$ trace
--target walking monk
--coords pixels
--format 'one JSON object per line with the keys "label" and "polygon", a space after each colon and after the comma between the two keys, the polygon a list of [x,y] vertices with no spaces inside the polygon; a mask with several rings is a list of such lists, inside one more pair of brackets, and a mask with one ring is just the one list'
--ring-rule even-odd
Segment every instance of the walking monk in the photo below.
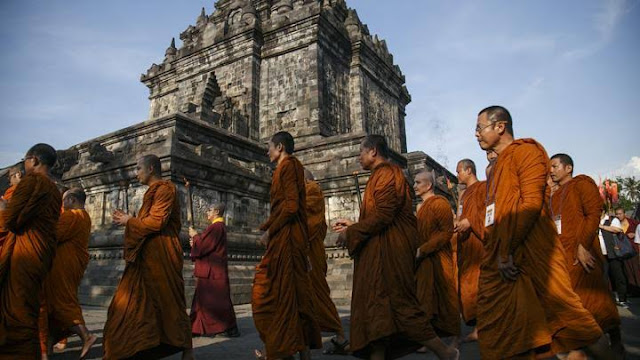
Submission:
{"label": "walking monk", "polygon": [[79,188],[72,188],[63,194],[63,205],[64,209],[57,224],[56,237],[58,243],[54,260],[50,272],[45,280],[44,291],[48,320],[46,329],[50,344],[56,343],[72,334],[76,334],[81,338],[83,345],[80,355],[82,360],[98,338],[87,330],[78,299],[78,288],[89,261],[88,247],[91,230],[91,220],[84,208],[86,197],[85,192]]}
{"label": "walking monk", "polygon": [[417,250],[416,261],[419,265],[416,272],[417,290],[417,296],[424,310],[428,315],[437,334],[442,337],[454,337],[454,344],[460,334],[460,316],[458,298],[456,289],[455,270],[451,240],[453,233],[453,215],[451,206],[448,200],[434,192],[436,183],[433,172],[427,171],[422,171],[415,175],[414,188],[415,194],[422,199],[422,203],[418,205],[417,218],[417,228],[421,245]]}
{"label": "walking monk", "polygon": [[146,155],[138,160],[136,168],[137,176],[140,183],[149,187],[144,195],[143,202],[137,216],[133,217],[119,210],[113,212],[113,222],[125,227],[124,242],[124,258],[126,262],[124,272],[108,310],[104,331],[104,360],[119,359],[136,356],[142,359],[156,359],[182,351],[182,359],[193,359],[190,322],[186,312],[183,275],[183,255],[179,237],[181,225],[179,204],[175,184],[161,178],[161,163],[156,155]]}
{"label": "walking monk", "polygon": [[62,203],[61,195],[55,184],[51,179],[50,170],[56,162],[56,150],[47,144],[37,144],[28,151],[24,159],[25,176],[16,187],[10,202],[0,201],[0,229],[7,232],[5,243],[0,251],[0,359],[27,359],[32,360],[40,357],[38,322],[42,285],[46,275],[51,267],[56,247],[55,233]]}
{"label": "walking monk", "polygon": [[413,201],[410,187],[400,167],[389,162],[390,151],[384,137],[379,135],[369,135],[361,142],[359,160],[363,169],[372,171],[365,190],[359,221],[355,223],[346,219],[339,219],[332,228],[339,233],[338,246],[346,246],[354,262],[350,336],[351,349],[357,357],[373,359],[397,358],[414,351],[422,345],[430,349],[441,359],[456,359],[460,356],[458,350],[448,346],[438,338],[417,298],[414,272],[415,256],[419,243],[415,217],[413,213]]}
{"label": "walking monk", "polygon": [[580,298],[583,305],[594,317],[596,321],[603,331],[610,334],[612,349],[621,355],[624,351],[620,331],[620,318],[609,289],[609,284],[605,281],[603,263],[598,255],[599,250],[598,231],[603,204],[598,188],[593,179],[585,175],[580,175],[573,177],[573,161],[569,155],[563,154],[555,154],[550,161],[550,178],[560,186],[550,197],[549,204],[549,211],[556,225],[557,232],[565,251],[566,262],[573,288]]}
{"label": "walking monk", "polygon": [[325,218],[325,203],[321,187],[314,179],[313,174],[305,168],[306,207],[310,246],[311,271],[310,275],[314,298],[314,312],[321,331],[335,333],[336,337],[331,339],[332,348],[325,350],[324,354],[348,355],[348,342],[345,338],[341,321],[336,308],[330,296],[330,289],[326,280],[327,264],[324,242],[327,232],[327,226]]}
{"label": "walking monk", "polygon": [[602,332],[592,316],[582,305],[578,296],[573,291],[564,258],[564,251],[556,235],[553,223],[545,210],[545,190],[548,171],[548,159],[544,148],[533,139],[522,139],[514,140],[511,115],[504,107],[492,106],[481,111],[477,117],[476,136],[482,150],[494,150],[498,157],[487,181],[484,248],[485,254],[482,264],[479,282],[477,326],[481,357],[489,359],[497,359],[519,356],[534,356],[536,352],[548,351],[550,344],[552,353],[562,353],[587,346],[597,358],[606,358],[606,346]]}
{"label": "walking monk", "polygon": [[240,336],[237,326],[235,313],[231,299],[231,293],[228,273],[227,242],[226,227],[224,221],[225,204],[220,202],[213,203],[207,213],[207,218],[211,223],[203,233],[199,235],[191,226],[189,230],[191,250],[191,259],[195,262],[194,273],[197,281],[190,314],[193,335],[214,335],[223,333],[229,337],[236,337]]}
{"label": "walking monk", "polygon": [[[266,358],[270,360],[289,358],[300,351],[301,360],[310,359],[309,349],[322,348],[322,343],[320,329],[314,315],[313,297],[310,278],[309,239],[306,210],[304,170],[299,160],[292,155],[294,151],[294,139],[288,132],[277,132],[269,143],[268,156],[277,166],[273,174],[270,195],[271,212],[269,218],[260,228],[266,232],[260,241],[268,247],[256,271],[252,293],[252,307],[255,326],[266,349]],[[256,350],[256,355],[259,359],[264,357],[261,352]]]}
{"label": "walking monk", "polygon": [[486,182],[477,180],[475,163],[469,159],[464,159],[459,161],[456,168],[459,184],[465,184],[466,188],[460,199],[460,205],[458,211],[458,218],[454,230],[458,235],[459,294],[462,316],[467,325],[474,326],[474,330],[464,339],[465,342],[476,341],[478,337],[476,325],[477,315],[477,304],[478,284],[480,272],[480,266],[483,256],[484,212],[485,208],[484,203],[486,195]]}

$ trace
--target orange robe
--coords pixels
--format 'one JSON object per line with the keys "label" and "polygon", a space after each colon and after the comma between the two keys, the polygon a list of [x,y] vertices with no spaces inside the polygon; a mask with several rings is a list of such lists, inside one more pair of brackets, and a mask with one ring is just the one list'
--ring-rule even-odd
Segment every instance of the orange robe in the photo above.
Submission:
{"label": "orange robe", "polygon": [[416,226],[416,218],[413,213],[412,191],[401,168],[394,164],[384,163],[373,169],[364,192],[359,221],[347,228],[346,233],[349,253],[354,259],[354,266],[351,311],[350,344],[355,356],[368,357],[373,344],[383,344],[387,346],[387,358],[396,358],[407,354],[421,347],[418,343],[437,337],[427,315],[422,309],[416,294],[416,284],[414,274],[415,256],[419,241]]}
{"label": "orange robe", "polygon": [[330,289],[326,281],[327,265],[324,241],[327,231],[327,226],[325,218],[325,206],[323,193],[318,183],[314,181],[308,181],[306,184],[306,203],[307,221],[309,232],[311,269],[310,275],[311,279],[311,285],[314,295],[314,311],[319,326],[322,331],[343,334],[343,330],[340,318],[336,308],[330,296]]}
{"label": "orange robe", "polygon": [[252,309],[255,326],[265,346],[267,358],[285,358],[308,348],[322,348],[320,329],[314,315],[314,307],[309,268],[309,238],[306,212],[304,171],[301,163],[294,156],[289,156],[278,165],[273,175],[270,194],[271,211],[269,219],[260,227],[269,233],[269,240],[266,251],[261,261],[257,266],[252,291]]}
{"label": "orange robe", "polygon": [[48,177],[38,174],[28,174],[19,183],[6,210],[0,212],[0,227],[8,232],[5,243],[0,252],[0,359],[38,359],[40,354],[38,328],[38,319],[40,308],[40,295],[44,279],[51,266],[56,248],[55,231],[62,201],[60,193],[56,186]]}
{"label": "orange robe", "polygon": [[[14,192],[17,185],[12,185],[7,189],[2,197],[2,199],[3,199],[8,202],[11,198]],[[0,228],[0,249],[1,249],[4,242],[8,233],[9,232],[5,229]]]}
{"label": "orange robe", "polygon": [[[555,192],[551,198],[551,211],[552,218],[560,217],[560,240],[565,250],[566,261],[573,288],[580,298],[584,306],[594,317],[604,332],[620,326],[620,318],[609,289],[609,285],[604,276],[604,264],[598,255],[601,251],[597,242],[596,242],[603,203],[596,184],[591,178],[585,175],[578,175]],[[596,257],[596,267],[588,274],[580,264],[574,265],[579,244]]]}
{"label": "orange robe", "polygon": [[427,257],[421,261],[416,273],[417,289],[417,295],[434,328],[439,336],[456,336],[460,334],[460,317],[458,299],[456,288],[455,273],[451,240],[453,235],[453,214],[449,202],[442,196],[434,195],[423,202],[417,214],[417,227],[421,242],[420,252]]}
{"label": "orange robe", "polygon": [[482,261],[484,251],[482,241],[484,233],[484,224],[486,189],[486,182],[482,181],[478,181],[467,188],[461,198],[461,209],[460,220],[467,219],[470,224],[470,229],[463,233],[458,234],[459,293],[461,310],[465,322],[470,325],[475,324],[477,313],[477,306],[478,284],[480,272],[480,265]]}
{"label": "orange robe", "polygon": [[[497,160],[487,184],[488,204],[495,202],[495,223],[485,228],[485,252],[479,282],[477,326],[481,356],[488,359],[506,358],[531,351],[542,346],[552,344],[552,352],[566,352],[595,342],[603,334],[592,315],[583,307],[577,294],[573,291],[564,256],[564,250],[557,236],[553,222],[545,209],[545,191],[548,172],[548,157],[543,147],[532,139],[521,139],[515,141],[502,151]],[[510,253],[521,272],[515,281],[502,280],[497,266],[499,258],[506,260]]]}
{"label": "orange robe", "polygon": [[175,185],[168,180],[161,180],[150,185],[144,196],[142,205],[138,215],[127,222],[124,237],[124,257],[126,264],[123,274],[108,310],[104,331],[104,359],[120,359],[135,356],[146,359],[160,358],[192,347],[190,318],[187,316],[182,272],[183,266],[183,252],[179,237],[181,226],[181,213]]}
{"label": "orange robe", "polygon": [[78,289],[89,261],[88,247],[91,230],[91,220],[89,214],[83,209],[64,210],[57,224],[56,236],[58,243],[56,254],[51,270],[47,277],[44,287],[44,292],[48,318],[48,333],[56,342],[71,335],[70,327],[85,324],[78,298]]}

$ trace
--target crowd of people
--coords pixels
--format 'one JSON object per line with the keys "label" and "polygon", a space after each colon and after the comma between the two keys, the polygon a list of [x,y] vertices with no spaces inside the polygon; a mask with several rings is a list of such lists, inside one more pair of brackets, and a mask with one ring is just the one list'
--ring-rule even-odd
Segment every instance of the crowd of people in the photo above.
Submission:
{"label": "crowd of people", "polygon": [[[383,135],[367,135],[360,145],[359,163],[370,175],[363,195],[359,219],[338,219],[330,227],[338,235],[337,246],[346,248],[354,263],[349,335],[345,333],[326,280],[327,264],[324,243],[329,227],[325,219],[324,196],[312,173],[296,158],[294,138],[287,132],[276,133],[269,142],[268,157],[275,165],[270,192],[270,215],[260,228],[266,252],[256,268],[251,300],[253,321],[265,348],[254,350],[256,359],[310,359],[310,350],[323,348],[321,332],[335,334],[324,353],[374,359],[392,359],[414,352],[432,352],[440,359],[459,359],[461,342],[478,341],[482,359],[528,359],[545,358],[576,359],[622,359],[624,355],[617,304],[627,306],[629,288],[638,286],[637,224],[618,208],[615,215],[605,213],[596,183],[586,175],[573,175],[573,159],[565,153],[548,157],[543,145],[532,139],[514,139],[513,121],[506,107],[492,106],[479,111],[474,135],[487,156],[486,181],[478,181],[476,164],[467,158],[459,161],[455,170],[463,190],[455,205],[437,193],[434,172],[424,170],[408,180],[402,168],[389,160],[392,154]],[[103,335],[104,359],[155,359],[182,352],[182,359],[193,359],[192,336],[240,336],[233,307],[227,265],[225,203],[213,202],[207,214],[210,225],[201,232],[188,227],[196,287],[189,317],[184,292],[181,212],[175,184],[162,178],[160,158],[150,153],[137,160],[136,175],[140,184],[149,186],[136,216],[115,209],[112,215],[114,224],[124,227],[123,256],[126,265],[107,314]],[[91,220],[84,208],[86,196],[82,188],[65,188],[49,174],[57,159],[54,148],[39,143],[27,151],[22,166],[9,170],[11,185],[0,202],[0,359],[47,359],[54,346],[64,347],[66,337],[77,334],[83,342],[79,357],[83,360],[97,339],[86,327],[76,293],[87,265]],[[463,337],[461,321],[474,328]],[[415,211],[414,196],[422,200]]]}

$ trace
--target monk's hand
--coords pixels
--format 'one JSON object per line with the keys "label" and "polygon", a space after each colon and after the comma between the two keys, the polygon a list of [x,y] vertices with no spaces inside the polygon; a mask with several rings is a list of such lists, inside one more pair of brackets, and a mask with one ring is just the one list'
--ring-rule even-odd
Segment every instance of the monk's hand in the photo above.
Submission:
{"label": "monk's hand", "polygon": [[459,233],[463,233],[470,229],[470,223],[467,218],[464,218],[464,219],[457,221],[454,228],[454,231]]}
{"label": "monk's hand", "polygon": [[346,232],[342,231],[341,233],[340,231],[338,238],[336,242],[336,246],[340,248],[346,248],[347,246],[347,241]]}
{"label": "monk's hand", "polygon": [[340,219],[336,221],[332,227],[333,231],[340,233],[345,231],[349,226],[353,225],[353,221],[346,219]]}
{"label": "monk's hand", "polygon": [[128,221],[132,216],[123,212],[123,211],[117,209],[112,213],[113,222],[119,225],[126,225]]}
{"label": "monk's hand", "polygon": [[500,258],[498,260],[498,269],[503,280],[515,281],[520,271],[515,265],[513,261],[513,256],[509,255],[508,259],[505,261]]}
{"label": "monk's hand", "polygon": [[574,262],[574,266],[580,263],[580,264],[588,274],[594,269],[596,264],[596,260],[594,256],[586,249],[579,243],[577,251],[576,258]]}
{"label": "monk's hand", "polygon": [[269,234],[268,229],[261,237],[259,241],[262,245],[266,247],[268,245],[269,239]]}
{"label": "monk's hand", "polygon": [[192,227],[190,226],[188,230],[189,236],[192,237],[196,236],[197,235],[197,231]]}

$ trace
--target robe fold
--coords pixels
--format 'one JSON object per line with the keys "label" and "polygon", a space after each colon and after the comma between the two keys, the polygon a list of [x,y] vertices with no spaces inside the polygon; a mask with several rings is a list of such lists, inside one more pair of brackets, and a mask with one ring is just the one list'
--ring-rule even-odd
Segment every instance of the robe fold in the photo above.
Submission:
{"label": "robe fold", "polygon": [[443,337],[460,335],[460,316],[458,300],[456,289],[455,273],[451,240],[453,235],[453,214],[449,202],[442,196],[434,195],[423,202],[417,214],[417,229],[422,243],[420,247],[421,254],[426,256],[420,263],[416,272],[417,296],[425,312],[431,320],[432,324],[438,335]]}
{"label": "robe fold", "polygon": [[[600,249],[597,242],[598,232],[603,203],[596,184],[591,178],[585,175],[578,175],[558,189],[551,197],[550,201],[552,218],[560,216],[560,241],[564,247],[566,262],[574,291],[578,294],[584,307],[592,314],[599,325],[605,332],[620,326],[620,318],[604,275],[604,265],[600,256]],[[580,264],[573,265],[577,257],[578,245],[581,245],[596,258],[596,264],[594,269],[588,274]]]}
{"label": "robe fold", "polygon": [[482,181],[478,181],[467,188],[462,196],[460,201],[462,209],[460,217],[460,220],[467,219],[470,224],[470,229],[463,233],[458,233],[458,255],[459,281],[459,292],[460,302],[463,318],[466,323],[470,325],[475,324],[477,313],[477,306],[478,284],[480,272],[480,265],[482,261],[484,250],[482,241],[484,233],[484,224],[486,189],[486,182]]}
{"label": "robe fold", "polygon": [[[11,185],[5,192],[2,197],[2,199],[8,202],[11,198],[12,197],[14,192],[17,185]],[[0,249],[1,249],[4,242],[9,231],[5,229],[0,226]]]}
{"label": "robe fold", "polygon": [[[564,256],[564,250],[557,236],[553,221],[547,211],[545,192],[548,169],[548,157],[543,147],[533,139],[520,139],[513,142],[500,153],[488,180],[486,206],[495,202],[495,217],[494,224],[485,228],[485,252],[481,268],[479,283],[477,324],[481,357],[489,359],[505,358],[531,351],[542,346],[552,344],[552,352],[565,352],[594,343],[603,334],[592,315],[583,307],[577,294],[573,291]],[[497,265],[500,258],[506,261],[509,255],[513,255],[514,263],[521,271],[515,281],[502,280]]]}
{"label": "robe fold", "polygon": [[235,313],[231,299],[231,293],[228,272],[227,243],[226,227],[223,221],[212,223],[202,234],[194,235],[190,258],[195,262],[194,275],[196,279],[196,286],[191,308],[191,330],[193,334],[203,335],[207,334],[212,335],[222,333],[237,326]]}
{"label": "robe fold", "polygon": [[306,202],[307,222],[309,231],[311,271],[310,274],[312,287],[314,295],[314,311],[319,326],[322,331],[343,334],[343,329],[339,315],[330,295],[330,289],[326,280],[327,268],[327,263],[324,242],[327,232],[327,226],[325,218],[325,208],[324,197],[319,184],[314,181],[306,181]]}
{"label": "robe fold", "polygon": [[414,274],[415,256],[419,241],[416,226],[416,218],[413,213],[412,191],[401,168],[394,164],[382,163],[373,170],[367,183],[361,208],[359,221],[347,228],[346,235],[349,253],[354,259],[353,288],[352,292],[350,336],[351,348],[358,357],[368,357],[373,344],[383,344],[387,346],[386,358],[395,358],[406,355],[420,347],[418,343],[429,340],[437,336],[420,304],[416,294],[416,284]]}
{"label": "robe fold", "polygon": [[104,329],[104,359],[120,359],[135,356],[146,359],[159,358],[191,348],[191,326],[186,311],[183,275],[183,254],[179,236],[181,226],[180,211],[175,185],[169,181],[160,180],[150,185],[143,198],[143,203],[137,216],[130,219],[126,224],[124,240],[124,258],[126,262],[125,269],[108,310],[107,319]]}
{"label": "robe fold", "polygon": [[6,229],[7,233],[5,242],[0,251],[0,359],[34,359],[40,356],[38,324],[42,286],[46,275],[50,269],[56,251],[56,227],[62,203],[61,195],[55,184],[46,176],[38,174],[27,174],[21,181],[16,188],[6,210],[0,212],[0,228]]}
{"label": "robe fold", "polygon": [[78,298],[78,289],[89,261],[88,247],[91,230],[91,220],[89,214],[83,209],[64,210],[61,215],[56,228],[56,235],[58,243],[55,256],[51,270],[45,281],[44,290],[45,301],[48,318],[47,324],[49,336],[53,337],[55,343],[72,334],[70,330],[72,326],[85,324]]}
{"label": "robe fold", "polygon": [[266,358],[284,358],[309,348],[313,349],[322,347],[320,329],[315,319],[313,299],[309,270],[309,238],[305,202],[305,188],[304,171],[301,163],[294,156],[289,156],[279,163],[273,175],[270,193],[271,212],[269,219],[260,227],[264,231],[268,231],[269,240],[265,254],[256,268],[252,292],[252,307],[254,323],[266,350]]}

